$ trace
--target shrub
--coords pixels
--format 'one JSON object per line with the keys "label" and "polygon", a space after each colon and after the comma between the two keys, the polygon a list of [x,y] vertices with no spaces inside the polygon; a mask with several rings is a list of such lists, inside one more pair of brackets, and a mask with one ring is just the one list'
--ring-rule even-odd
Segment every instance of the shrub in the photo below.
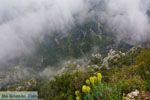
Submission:
{"label": "shrub", "polygon": [[83,85],[82,88],[82,93],[77,93],[77,90],[75,93],[78,98],[75,99],[77,100],[81,100],[79,99],[88,100],[100,100],[98,99],[102,100],[100,99],[105,100],[121,100],[122,96],[121,91],[121,89],[115,85],[108,84],[106,83],[102,83],[101,81],[102,77],[101,73],[97,73],[97,76],[91,76],[85,81],[86,85]]}
{"label": "shrub", "polygon": [[84,82],[84,80],[88,77],[88,73],[84,72],[77,72],[73,73],[65,73],[59,76],[59,75],[54,78],[54,80],[52,80],[45,84],[40,91],[41,93],[44,92],[43,95],[45,96],[43,96],[45,100],[74,100],[75,98],[74,90],[75,92],[75,90],[79,90],[80,92],[80,88]]}
{"label": "shrub", "polygon": [[149,91],[150,91],[150,79],[148,80],[146,80],[144,84],[146,90]]}
{"label": "shrub", "polygon": [[136,89],[140,90],[144,90],[145,89],[144,85],[144,81],[138,76],[134,76],[134,77],[124,80],[120,81],[117,85],[121,87],[122,91],[122,92],[127,93],[128,93]]}

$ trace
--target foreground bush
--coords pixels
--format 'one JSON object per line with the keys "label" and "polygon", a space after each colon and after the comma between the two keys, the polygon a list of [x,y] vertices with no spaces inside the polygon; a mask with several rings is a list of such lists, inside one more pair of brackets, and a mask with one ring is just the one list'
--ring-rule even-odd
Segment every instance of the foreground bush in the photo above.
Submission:
{"label": "foreground bush", "polygon": [[86,78],[85,84],[87,85],[82,85],[82,92],[78,91],[79,90],[75,91],[76,99],[77,100],[121,100],[122,97],[121,90],[119,87],[111,85],[106,83],[102,83],[101,81],[102,77],[101,73],[97,73],[97,76],[90,76],[87,80]]}
{"label": "foreground bush", "polygon": [[57,76],[53,79],[55,80],[52,80],[44,84],[46,85],[42,86],[40,92],[44,99],[45,100],[74,100],[75,98],[74,92],[75,90],[79,90],[82,85],[83,84],[85,79],[89,76],[89,74],[85,72],[77,72],[73,73],[67,73],[60,75],[62,76]]}

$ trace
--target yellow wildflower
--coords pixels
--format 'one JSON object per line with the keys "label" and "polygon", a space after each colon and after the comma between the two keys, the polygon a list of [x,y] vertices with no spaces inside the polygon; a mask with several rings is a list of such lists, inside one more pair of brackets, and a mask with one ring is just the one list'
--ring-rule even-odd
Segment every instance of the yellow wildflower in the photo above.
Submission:
{"label": "yellow wildflower", "polygon": [[91,83],[93,84],[97,82],[98,78],[96,76],[92,76],[89,78]]}
{"label": "yellow wildflower", "polygon": [[87,88],[87,92],[89,93],[91,89],[88,85]]}
{"label": "yellow wildflower", "polygon": [[82,92],[87,93],[89,93],[91,89],[90,88],[89,86],[83,85],[82,88]]}
{"label": "yellow wildflower", "polygon": [[77,91],[75,91],[75,95],[78,96],[80,95],[80,93],[77,89]]}
{"label": "yellow wildflower", "polygon": [[94,84],[94,77],[90,77],[89,79],[92,84]]}
{"label": "yellow wildflower", "polygon": [[86,85],[83,85],[82,88],[82,92],[86,92]]}
{"label": "yellow wildflower", "polygon": [[90,80],[88,79],[85,81],[87,85],[90,85]]}
{"label": "yellow wildflower", "polygon": [[80,96],[78,96],[77,95],[76,100],[80,100]]}
{"label": "yellow wildflower", "polygon": [[97,82],[98,78],[95,76],[93,76],[94,82],[95,84]]}
{"label": "yellow wildflower", "polygon": [[97,77],[98,81],[101,81],[102,77],[102,74],[101,73],[97,73]]}

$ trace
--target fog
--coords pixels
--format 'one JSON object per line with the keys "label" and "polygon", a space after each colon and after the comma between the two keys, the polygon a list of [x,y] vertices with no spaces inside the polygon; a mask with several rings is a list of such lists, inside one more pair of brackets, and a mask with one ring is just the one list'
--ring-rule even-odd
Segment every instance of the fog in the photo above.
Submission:
{"label": "fog", "polygon": [[[103,22],[107,24],[107,25],[116,35],[118,41],[123,40],[131,44],[137,44],[145,41],[150,39],[150,29],[149,18],[147,14],[150,5],[149,0],[90,0],[35,0],[0,0],[0,57],[0,62],[6,62],[10,59],[21,56],[23,54],[30,54],[35,48],[35,41],[42,41],[44,36],[47,34],[50,35],[55,31],[59,31],[63,34],[67,33],[67,30],[71,29],[77,22],[81,24],[86,21],[89,16],[91,18],[95,16],[99,17],[99,22]],[[92,8],[97,4],[98,8]],[[103,10],[101,10],[102,8],[103,6]]]}
{"label": "fog", "polygon": [[108,0],[106,10],[102,16],[104,17],[104,19],[109,26],[113,31],[117,33],[116,35],[118,40],[123,40],[128,43],[133,44],[137,44],[149,39],[150,33],[150,28],[149,18],[147,14],[147,12],[149,9],[150,5],[150,1],[148,0]]}
{"label": "fog", "polygon": [[[77,1],[71,0],[10,0],[0,0],[0,41],[1,39],[0,45],[1,49],[0,50],[0,61],[3,61],[19,56],[24,53],[29,53],[33,51],[34,49],[35,39],[36,41],[40,41],[42,40],[44,35],[47,34],[51,35],[50,34],[54,31],[66,31],[74,25],[74,23],[75,19],[77,21],[82,22],[87,15],[87,3],[82,0],[75,0]],[[76,19],[74,17],[76,14]]]}

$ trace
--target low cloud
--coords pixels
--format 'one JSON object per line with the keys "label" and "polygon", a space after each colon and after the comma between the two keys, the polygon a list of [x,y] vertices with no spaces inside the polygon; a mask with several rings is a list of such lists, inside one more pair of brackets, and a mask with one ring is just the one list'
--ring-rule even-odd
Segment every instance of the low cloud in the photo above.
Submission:
{"label": "low cloud", "polygon": [[106,6],[104,12],[100,12],[99,18],[100,16],[101,20],[105,21],[111,30],[116,34],[118,41],[123,40],[128,43],[133,44],[137,44],[149,39],[150,35],[150,26],[149,19],[150,19],[148,15],[147,14],[148,9],[149,11],[149,7],[150,3],[149,0],[106,0]]}
{"label": "low cloud", "polygon": [[85,21],[87,17],[97,16],[100,22],[105,22],[110,29],[116,34],[118,41],[123,40],[131,44],[135,44],[146,41],[146,40],[150,39],[150,31],[149,26],[150,28],[149,18],[147,14],[150,4],[149,0],[91,0],[36,0],[0,0],[0,49],[0,62],[4,62],[10,59],[12,59],[21,55],[30,53],[34,50],[35,46],[35,41],[41,41],[46,33],[50,35],[55,31],[60,31],[63,33],[65,33],[77,23],[81,23]]}
{"label": "low cloud", "polygon": [[75,21],[77,21],[82,22],[85,18],[87,15],[88,8],[85,1],[83,0],[75,0],[77,1],[71,0],[10,0],[0,0],[0,48],[1,46],[0,53],[0,61],[5,61],[15,57],[19,56],[24,53],[30,53],[34,48],[35,40],[41,41],[44,35],[47,34],[51,35],[54,31],[62,31],[62,33],[73,26]]}

